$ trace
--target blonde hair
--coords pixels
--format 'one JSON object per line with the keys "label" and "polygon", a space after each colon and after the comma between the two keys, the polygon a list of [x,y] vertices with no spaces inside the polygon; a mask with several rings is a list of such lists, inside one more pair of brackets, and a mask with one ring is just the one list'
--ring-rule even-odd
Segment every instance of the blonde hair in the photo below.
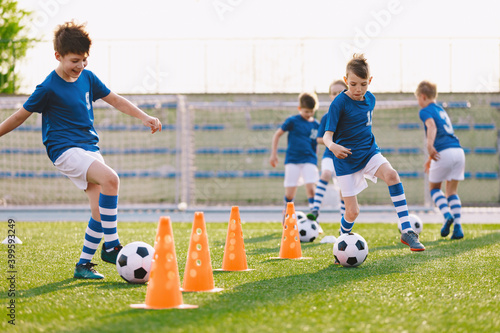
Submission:
{"label": "blonde hair", "polygon": [[367,60],[364,56],[364,54],[354,54],[353,57],[348,63],[346,67],[346,77],[348,77],[348,73],[350,72],[362,79],[368,79],[370,76],[370,71],[369,66],[367,62]]}
{"label": "blonde hair", "polygon": [[423,80],[425,81],[420,82],[416,90],[415,95],[417,96],[421,94],[422,94],[430,99],[436,99],[438,94],[437,89],[437,85],[429,81]]}
{"label": "blonde hair", "polygon": [[336,85],[340,85],[344,87],[344,89],[347,89],[348,88],[346,84],[343,80],[337,80],[335,81],[334,81],[330,84],[329,89],[329,94],[331,94],[332,88]]}
{"label": "blonde hair", "polygon": [[304,92],[299,95],[299,105],[301,108],[305,108],[310,109],[315,111],[318,109],[319,105],[318,98],[316,93],[312,93]]}

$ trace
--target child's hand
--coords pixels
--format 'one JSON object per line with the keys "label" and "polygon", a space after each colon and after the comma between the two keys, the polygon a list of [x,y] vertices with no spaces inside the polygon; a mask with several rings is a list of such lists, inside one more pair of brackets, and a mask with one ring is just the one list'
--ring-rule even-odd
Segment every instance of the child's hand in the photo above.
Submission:
{"label": "child's hand", "polygon": [[440,155],[434,147],[433,145],[432,147],[428,147],[429,158],[433,160],[438,161],[440,159]]}
{"label": "child's hand", "polygon": [[430,166],[432,159],[430,156],[427,161],[424,164],[424,171],[425,173],[429,173]]}
{"label": "child's hand", "polygon": [[339,159],[344,159],[350,155],[352,154],[351,149],[343,147],[343,146],[333,143],[332,144],[329,148],[335,156]]}
{"label": "child's hand", "polygon": [[143,124],[151,129],[151,132],[152,134],[158,131],[161,131],[162,129],[162,125],[159,119],[155,117],[147,116],[149,117],[144,120],[143,119]]}
{"label": "child's hand", "polygon": [[270,160],[269,159],[270,164],[273,168],[277,166],[278,162],[278,157],[275,155],[271,155]]}

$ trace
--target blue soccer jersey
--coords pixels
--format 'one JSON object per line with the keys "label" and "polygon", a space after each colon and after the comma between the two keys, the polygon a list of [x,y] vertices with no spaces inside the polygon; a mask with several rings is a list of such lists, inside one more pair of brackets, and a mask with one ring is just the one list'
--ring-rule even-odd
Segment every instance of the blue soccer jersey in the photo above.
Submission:
{"label": "blue soccer jersey", "polygon": [[[323,137],[325,132],[325,128],[328,117],[328,113],[325,113],[321,120],[318,131],[318,138]],[[329,158],[333,159],[334,158],[334,154],[326,147],[322,158]]]}
{"label": "blue soccer jersey", "polygon": [[454,134],[454,130],[452,124],[448,115],[446,111],[438,105],[433,102],[426,107],[420,110],[419,115],[420,119],[424,122],[425,132],[427,135],[427,126],[425,126],[425,120],[432,118],[436,125],[437,130],[436,137],[434,143],[435,150],[439,152],[445,149],[450,148],[461,148],[459,140]]}
{"label": "blue soccer jersey", "polygon": [[94,118],[92,102],[109,95],[110,91],[91,71],[84,70],[75,82],[68,82],[62,79],[55,71],[51,72],[41,84],[37,86],[34,92],[22,106],[28,111],[42,113],[42,137],[50,160],[54,163],[63,152],[70,148],[77,147],[91,151],[99,151],[97,144],[100,138],[94,128]]}
{"label": "blue soccer jersey", "polygon": [[292,163],[294,164],[307,163],[317,164],[317,156],[316,152],[317,148],[317,141],[316,141],[319,122],[315,119],[311,122],[306,120],[300,115],[295,115],[286,119],[281,128],[283,131],[288,132],[288,142],[285,161],[285,164]]}
{"label": "blue soccer jersey", "polygon": [[344,159],[339,159],[334,156],[334,165],[337,176],[352,174],[364,168],[372,156],[380,152],[380,148],[376,144],[375,138],[372,132],[372,118],[376,100],[374,95],[367,90],[363,101],[352,100],[344,91],[336,97],[330,106],[328,113],[328,117],[324,131],[329,131],[334,132],[333,141],[337,144],[345,147],[351,149],[352,154]]}

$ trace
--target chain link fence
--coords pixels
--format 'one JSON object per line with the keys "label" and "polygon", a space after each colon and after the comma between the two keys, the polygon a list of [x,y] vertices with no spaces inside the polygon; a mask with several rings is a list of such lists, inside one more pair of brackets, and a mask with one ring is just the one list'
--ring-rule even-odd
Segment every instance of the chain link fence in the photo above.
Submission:
{"label": "chain link fence", "polygon": [[[176,204],[180,202],[199,205],[282,205],[284,191],[283,184],[286,134],[279,141],[279,167],[271,168],[269,161],[272,135],[287,117],[297,113],[297,94],[271,95],[200,95],[178,96],[156,95],[135,95],[127,97],[145,111],[159,118],[164,126],[162,132],[152,135],[140,122],[109,107],[102,100],[94,104],[95,126],[100,136],[100,148],[106,162],[117,171],[121,179],[120,200],[121,204]],[[0,139],[0,200],[4,206],[29,205],[85,204],[87,199],[84,193],[76,189],[68,179],[58,173],[46,155],[41,136],[41,115],[35,114],[19,128]],[[498,135],[500,95],[484,94],[440,94],[440,101],[444,103],[455,126],[455,132],[466,152],[466,180],[460,184],[459,193],[464,205],[494,206],[500,203]],[[409,205],[430,205],[423,165],[426,159],[423,126],[418,117],[418,107],[411,94],[377,94],[378,101],[373,120],[373,131],[383,153],[400,174]],[[382,181],[369,186],[358,198],[361,204],[376,205],[390,203],[387,187]],[[0,97],[0,121],[5,119],[23,104],[27,97]],[[321,106],[316,116],[319,120],[328,108],[327,96],[320,96]],[[298,204],[306,204],[305,190],[299,187],[296,200]],[[336,187],[332,183],[328,187],[329,198],[335,198]],[[338,203],[331,199],[322,205],[335,207]],[[320,162],[324,147],[319,152]]]}

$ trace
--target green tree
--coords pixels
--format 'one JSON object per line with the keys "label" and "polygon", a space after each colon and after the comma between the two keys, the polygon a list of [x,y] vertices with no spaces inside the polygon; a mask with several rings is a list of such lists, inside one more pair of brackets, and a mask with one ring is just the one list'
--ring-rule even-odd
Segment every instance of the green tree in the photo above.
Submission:
{"label": "green tree", "polygon": [[31,45],[33,41],[25,37],[26,25],[29,21],[31,13],[27,11],[18,9],[18,1],[12,0],[0,0],[0,79],[0,93],[5,93],[12,94],[16,92],[18,85],[17,75],[15,71],[16,62],[27,54],[25,53]]}

